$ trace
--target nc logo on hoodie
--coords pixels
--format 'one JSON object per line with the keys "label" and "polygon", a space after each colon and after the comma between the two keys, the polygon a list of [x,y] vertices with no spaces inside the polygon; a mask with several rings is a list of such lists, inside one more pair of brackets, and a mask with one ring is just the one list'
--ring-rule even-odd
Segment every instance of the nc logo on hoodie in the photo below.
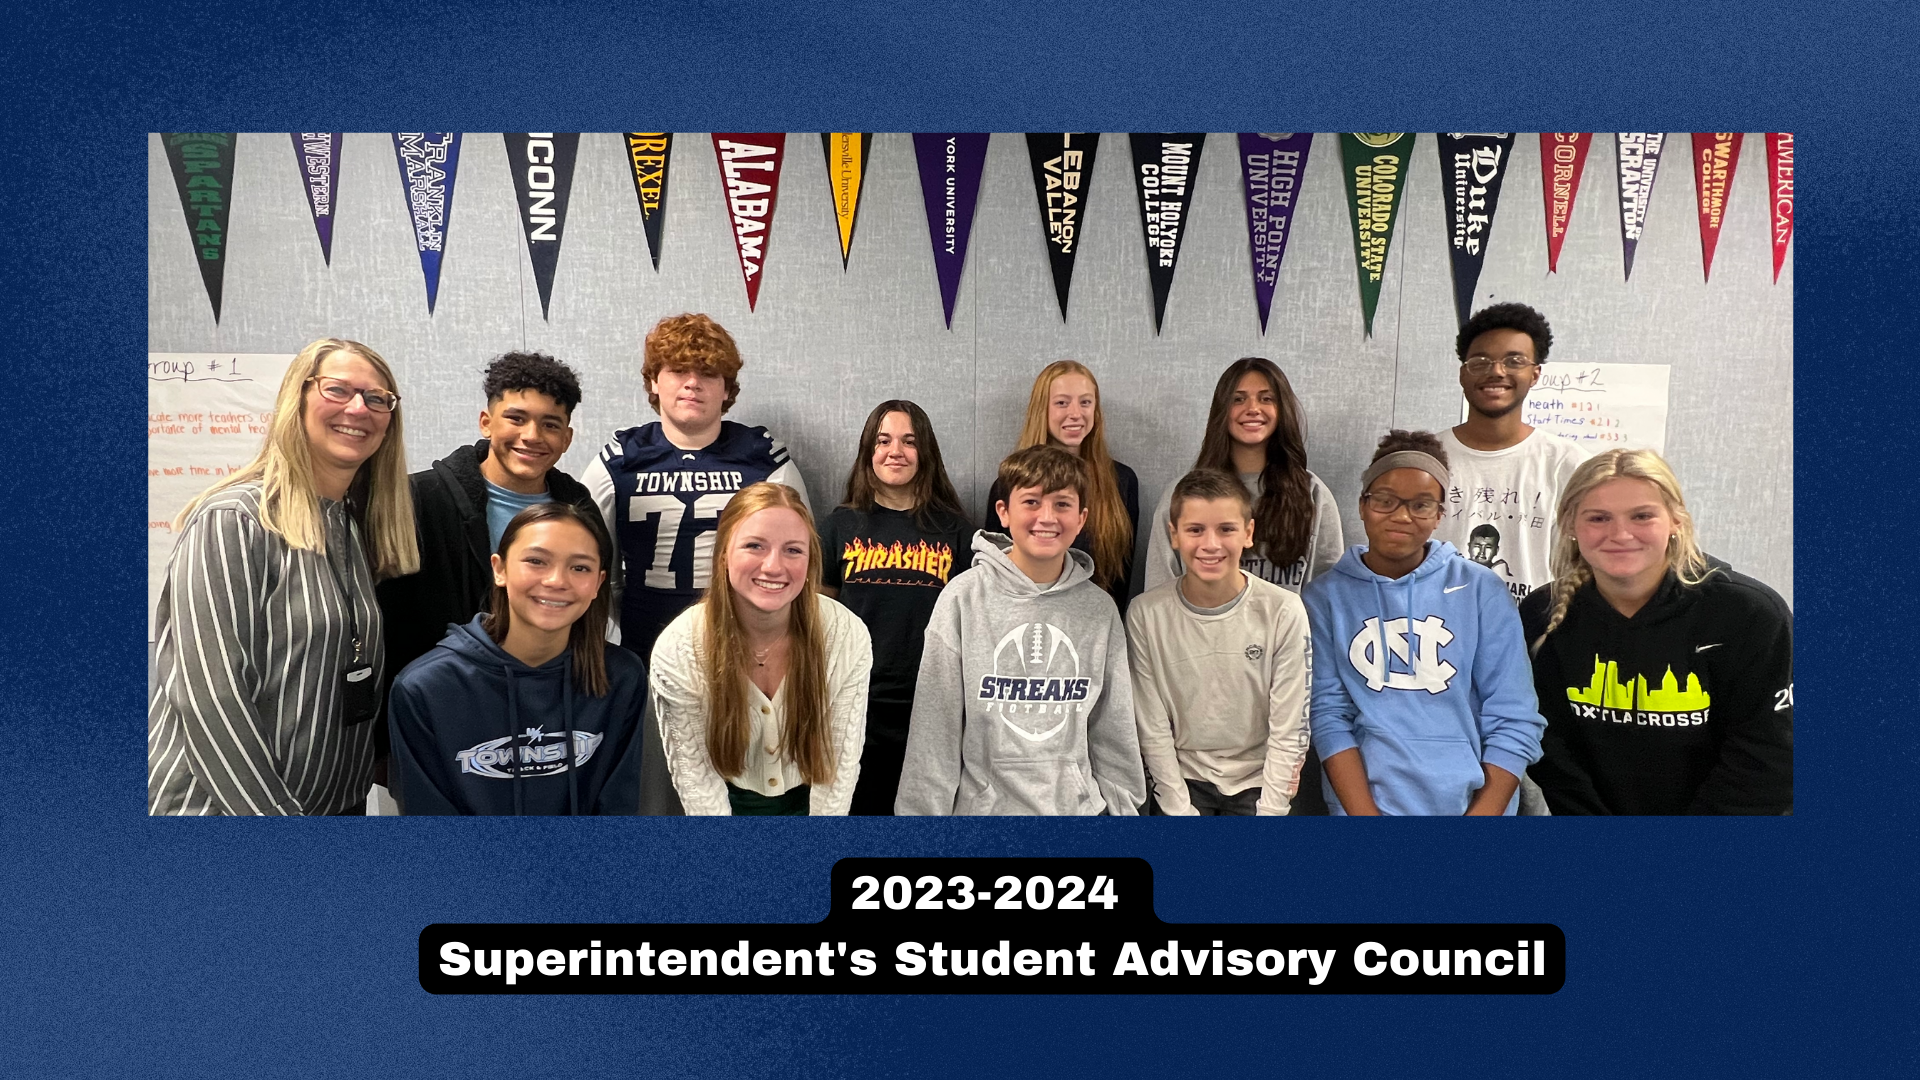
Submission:
{"label": "nc logo on hoodie", "polygon": [[[1348,656],[1357,671],[1365,677],[1368,688],[1377,691],[1387,688],[1406,690],[1423,690],[1436,695],[1444,691],[1457,671],[1453,665],[1438,658],[1439,649],[1452,641],[1454,636],[1439,616],[1429,616],[1411,624],[1418,641],[1417,649],[1410,646],[1408,618],[1387,620],[1383,629],[1378,617],[1367,619],[1350,642]],[[1412,667],[1413,671],[1388,671],[1385,659],[1379,655],[1379,645],[1383,637],[1391,656]]]}
{"label": "nc logo on hoodie", "polygon": [[[510,779],[514,776],[537,777],[566,771],[566,732],[545,733],[541,727],[529,727],[523,734],[488,741],[456,753],[461,772],[492,778]],[[574,758],[575,766],[585,765],[603,740],[604,734],[574,731]]]}

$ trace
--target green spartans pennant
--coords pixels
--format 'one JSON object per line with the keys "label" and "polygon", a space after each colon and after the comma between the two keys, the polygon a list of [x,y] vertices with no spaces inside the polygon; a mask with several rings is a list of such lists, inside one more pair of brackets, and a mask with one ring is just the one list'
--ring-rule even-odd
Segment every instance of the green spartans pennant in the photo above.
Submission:
{"label": "green spartans pennant", "polygon": [[1366,335],[1370,336],[1395,218],[1415,140],[1414,133],[1341,133],[1342,170],[1351,213],[1357,268]]}
{"label": "green spartans pennant", "polygon": [[161,137],[178,193],[197,260],[216,323],[220,317],[228,224],[231,208],[236,133],[163,133]]}

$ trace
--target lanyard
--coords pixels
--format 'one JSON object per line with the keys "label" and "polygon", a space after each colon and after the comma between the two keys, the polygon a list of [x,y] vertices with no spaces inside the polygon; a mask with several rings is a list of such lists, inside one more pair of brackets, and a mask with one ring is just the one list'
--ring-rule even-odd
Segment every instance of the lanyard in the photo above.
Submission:
{"label": "lanyard", "polygon": [[[329,544],[329,552],[323,556],[336,583],[337,588],[342,598],[349,622],[349,631],[353,649],[353,665],[362,664],[362,643],[357,626],[357,595],[346,583],[333,559]],[[343,546],[345,556],[350,559],[353,553],[353,524],[350,517],[346,524],[346,542]]]}

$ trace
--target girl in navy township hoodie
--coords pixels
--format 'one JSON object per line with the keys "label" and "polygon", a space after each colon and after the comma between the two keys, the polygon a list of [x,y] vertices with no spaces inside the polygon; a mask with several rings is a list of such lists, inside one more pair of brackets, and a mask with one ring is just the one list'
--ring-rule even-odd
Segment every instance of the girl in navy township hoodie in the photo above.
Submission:
{"label": "girl in navy township hoodie", "polygon": [[1314,659],[1309,710],[1313,744],[1323,762],[1330,811],[1358,815],[1498,815],[1515,813],[1519,777],[1539,757],[1544,720],[1539,714],[1519,619],[1502,579],[1431,536],[1439,522],[1450,477],[1444,451],[1432,433],[1395,430],[1384,437],[1362,479],[1361,516],[1368,543],[1349,549],[1332,571],[1309,582],[1301,594],[1310,618]]}
{"label": "girl in navy township hoodie", "polygon": [[548,502],[523,510],[507,525],[492,561],[494,584],[491,611],[450,629],[438,645],[406,668],[394,681],[388,708],[392,747],[390,782],[404,814],[637,814],[639,805],[640,728],[646,701],[646,666],[630,652],[604,642],[610,604],[606,581],[613,548],[600,521],[569,504]]}

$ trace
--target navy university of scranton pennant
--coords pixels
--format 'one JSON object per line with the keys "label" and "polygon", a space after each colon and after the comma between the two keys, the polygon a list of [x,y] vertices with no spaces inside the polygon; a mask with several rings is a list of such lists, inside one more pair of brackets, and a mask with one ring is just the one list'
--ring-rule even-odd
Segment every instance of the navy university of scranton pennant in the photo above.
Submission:
{"label": "navy university of scranton pennant", "polygon": [[461,137],[460,133],[423,133],[394,133],[393,138],[412,228],[423,271],[429,314],[434,310],[451,213]]}
{"label": "navy university of scranton pennant", "polygon": [[668,171],[672,133],[624,133],[629,163],[642,216],[643,228],[654,271],[658,271],[661,252],[665,204],[668,186]]}
{"label": "navy university of scranton pennant", "polygon": [[1793,231],[1794,199],[1793,172],[1794,160],[1793,133],[1766,133],[1767,166],[1769,179],[1769,211],[1773,256],[1773,279],[1776,285]]}
{"label": "navy university of scranton pennant", "polygon": [[1710,280],[1710,272],[1743,141],[1743,133],[1714,133],[1694,132],[1692,142],[1698,214],[1703,261],[1703,280]]}
{"label": "navy university of scranton pennant", "polygon": [[1619,205],[1623,251],[1624,277],[1630,279],[1635,252],[1643,230],[1665,139],[1664,133],[1638,133],[1620,132],[1616,134]]}
{"label": "navy university of scranton pennant", "polygon": [[1140,204],[1153,302],[1156,334],[1160,331],[1192,202],[1193,185],[1205,139],[1205,133],[1130,134],[1134,173]]}
{"label": "navy university of scranton pennant", "polygon": [[950,329],[962,273],[989,140],[988,133],[918,133],[913,136],[935,265],[941,293],[946,325]]}
{"label": "navy university of scranton pennant", "polygon": [[1370,337],[1391,240],[1393,227],[1415,141],[1414,133],[1342,133],[1340,137],[1342,156],[1342,172],[1349,204],[1365,332]]}
{"label": "navy university of scranton pennant", "polygon": [[231,210],[236,133],[162,133],[161,138],[176,185],[191,242],[216,323],[221,313],[224,263]]}
{"label": "navy university of scranton pennant", "polygon": [[1592,139],[1591,133],[1547,132],[1539,135],[1549,273],[1557,273],[1557,262],[1564,240]]}
{"label": "navy university of scranton pennant", "polygon": [[507,155],[515,189],[517,205],[541,301],[543,320],[548,317],[551,293],[560,250],[580,137],[579,133],[504,133]]}
{"label": "navy university of scranton pennant", "polygon": [[871,151],[872,133],[822,133],[822,140],[844,271],[848,263],[856,225],[862,187]]}
{"label": "navy university of scranton pennant", "polygon": [[1313,139],[1313,133],[1237,133],[1246,207],[1253,283],[1261,331],[1264,335],[1298,197]]}
{"label": "navy university of scranton pennant", "polygon": [[785,133],[712,133],[712,137],[750,310],[755,310],[770,236],[784,151]]}
{"label": "navy university of scranton pennant", "polygon": [[1440,166],[1457,320],[1463,326],[1472,311],[1474,291],[1481,273],[1504,175],[1511,158],[1516,133],[1438,133],[1436,138]]}
{"label": "navy university of scranton pennant", "polygon": [[1026,137],[1045,244],[1061,316],[1066,319],[1071,281],[1098,142],[1100,133],[1029,133]]}
{"label": "navy university of scranton pennant", "polygon": [[323,254],[323,261],[329,266],[335,207],[335,195],[343,133],[290,133],[310,211]]}

